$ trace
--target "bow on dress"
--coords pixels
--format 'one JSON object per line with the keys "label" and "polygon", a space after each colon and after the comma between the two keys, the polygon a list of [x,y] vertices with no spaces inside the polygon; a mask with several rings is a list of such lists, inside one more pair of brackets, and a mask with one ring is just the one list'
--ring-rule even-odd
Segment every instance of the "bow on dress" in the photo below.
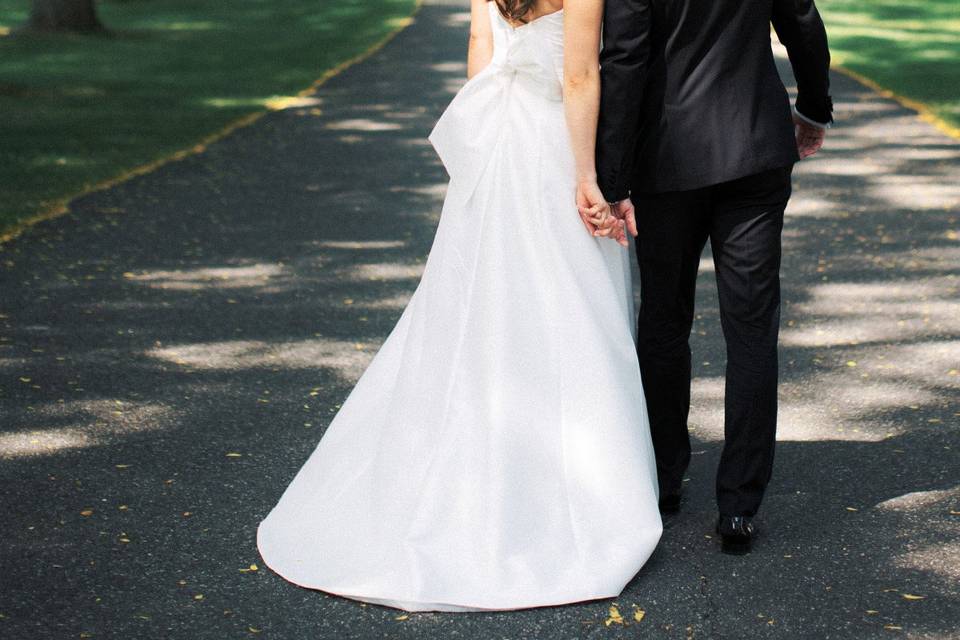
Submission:
{"label": "bow on dress", "polygon": [[473,193],[492,157],[499,142],[505,119],[515,88],[519,85],[544,99],[554,102],[562,101],[562,85],[557,73],[548,43],[537,37],[535,32],[522,27],[506,32],[505,48],[496,44],[493,58],[488,66],[466,83],[457,94],[440,118],[428,138],[438,154],[450,176],[447,198],[454,198],[460,203],[466,202]]}

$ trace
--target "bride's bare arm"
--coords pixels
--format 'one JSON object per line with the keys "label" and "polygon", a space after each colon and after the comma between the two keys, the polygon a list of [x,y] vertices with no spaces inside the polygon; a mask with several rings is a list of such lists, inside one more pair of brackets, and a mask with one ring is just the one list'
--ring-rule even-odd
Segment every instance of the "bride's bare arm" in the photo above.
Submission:
{"label": "bride's bare arm", "polygon": [[471,19],[467,65],[467,77],[471,78],[488,65],[492,58],[493,50],[493,39],[492,28],[487,7],[487,0],[471,0]]}
{"label": "bride's bare arm", "polygon": [[586,227],[597,235],[608,235],[612,230],[609,221],[610,210],[598,186],[595,160],[596,146],[596,136],[600,99],[600,70],[599,66],[600,32],[603,10],[603,0],[567,0],[564,4],[564,98],[566,119],[576,164],[577,190],[577,203]]}

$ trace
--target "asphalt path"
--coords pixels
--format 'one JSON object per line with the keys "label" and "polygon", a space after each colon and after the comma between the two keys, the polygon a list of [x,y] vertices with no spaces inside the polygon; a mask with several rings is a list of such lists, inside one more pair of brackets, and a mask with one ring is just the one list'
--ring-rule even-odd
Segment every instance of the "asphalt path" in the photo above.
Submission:
{"label": "asphalt path", "polygon": [[315,446],[330,418],[397,319],[416,284],[437,223],[447,178],[425,136],[463,79],[468,17],[461,4],[430,0],[408,27],[378,53],[327,82],[310,99],[270,114],[192,156],[71,202],[69,214],[36,225],[0,249],[0,636],[7,638],[277,638],[570,639],[593,638],[960,638],[960,435],[960,306],[956,303],[960,270],[960,145],[910,111],[838,73],[833,80],[837,124],[821,154],[798,165],[784,235],[781,417],[775,476],[758,521],[762,532],[753,554],[739,559],[721,555],[714,537],[713,475],[722,437],[723,349],[709,252],[704,255],[694,336],[694,453],[683,512],[669,520],[658,551],[618,599],[505,613],[409,615],[296,587],[264,568],[255,546],[255,529]]}

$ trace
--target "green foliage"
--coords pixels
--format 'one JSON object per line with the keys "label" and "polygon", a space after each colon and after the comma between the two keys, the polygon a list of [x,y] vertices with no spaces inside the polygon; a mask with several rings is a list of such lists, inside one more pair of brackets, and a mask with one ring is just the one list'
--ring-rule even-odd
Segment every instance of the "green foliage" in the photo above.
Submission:
{"label": "green foliage", "polygon": [[829,40],[835,61],[902,95],[927,104],[938,116],[955,127],[960,126],[960,7],[955,0],[818,0],[818,6],[827,26]]}
{"label": "green foliage", "polygon": [[[297,93],[338,63],[357,55],[392,31],[413,9],[415,0],[338,0],[334,2],[295,0],[177,0],[125,1],[98,2],[99,15],[109,32],[106,36],[60,35],[10,35],[0,38],[0,200],[0,229],[45,209],[51,203],[128,169],[187,147],[243,115],[262,110],[267,102]],[[0,36],[27,20],[28,0],[0,0]]]}

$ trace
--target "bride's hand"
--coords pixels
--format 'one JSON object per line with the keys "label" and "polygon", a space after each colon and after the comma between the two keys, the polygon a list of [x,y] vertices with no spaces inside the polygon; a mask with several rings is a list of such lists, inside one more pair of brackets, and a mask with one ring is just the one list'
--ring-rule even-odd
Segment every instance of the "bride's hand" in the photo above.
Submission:
{"label": "bride's hand", "polygon": [[579,214],[588,232],[593,236],[607,236],[614,232],[619,221],[612,215],[612,211],[595,181],[583,181],[578,184],[576,195],[576,202]]}
{"label": "bride's hand", "polygon": [[584,214],[591,224],[595,227],[594,236],[608,236],[613,233],[617,225],[618,221],[612,214],[612,210],[609,204],[604,202],[585,209]]}

